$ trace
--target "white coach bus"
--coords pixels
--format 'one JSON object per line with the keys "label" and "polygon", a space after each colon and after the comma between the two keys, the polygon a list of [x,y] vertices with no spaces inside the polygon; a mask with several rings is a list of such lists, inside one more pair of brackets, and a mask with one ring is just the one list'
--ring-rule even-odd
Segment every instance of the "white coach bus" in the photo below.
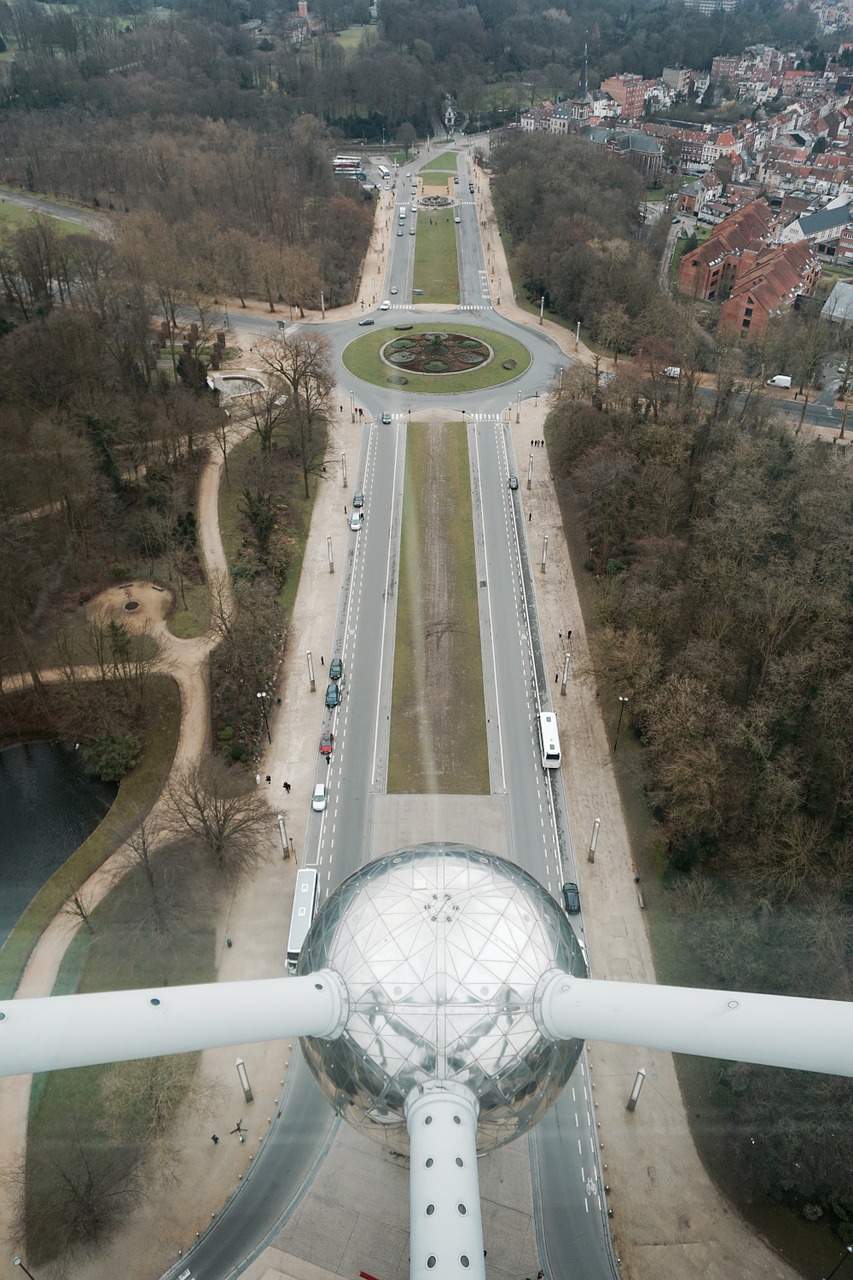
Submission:
{"label": "white coach bus", "polygon": [[539,741],[543,768],[559,768],[561,763],[561,754],[556,716],[553,712],[543,712],[537,716]]}
{"label": "white coach bus", "polygon": [[295,889],[286,959],[288,972],[295,973],[299,956],[313,920],[317,904],[319,889],[318,873],[316,869],[308,868],[297,872]]}

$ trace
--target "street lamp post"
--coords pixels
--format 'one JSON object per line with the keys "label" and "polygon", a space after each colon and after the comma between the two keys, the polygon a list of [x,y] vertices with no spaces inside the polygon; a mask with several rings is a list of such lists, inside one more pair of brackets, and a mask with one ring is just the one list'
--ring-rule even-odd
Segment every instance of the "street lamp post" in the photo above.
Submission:
{"label": "street lamp post", "polygon": [[545,298],[543,294],[540,301],[540,314],[539,321],[540,327],[544,322],[544,306]]}
{"label": "street lamp post", "polygon": [[[853,1245],[845,1245],[845,1251],[841,1258],[834,1268],[829,1273],[825,1280],[830,1280],[836,1273],[846,1260],[849,1255],[853,1253]],[[19,1261],[16,1258],[16,1263]]]}
{"label": "street lamp post", "polygon": [[20,1268],[29,1278],[29,1280],[35,1280],[31,1273],[24,1264],[21,1258],[16,1256],[13,1260],[15,1266]]}
{"label": "street lamp post", "polygon": [[266,692],[258,692],[257,697],[261,702],[262,717],[267,734],[269,743],[272,741],[271,736],[266,707],[266,700],[268,696]]}
{"label": "street lamp post", "polygon": [[623,713],[625,705],[629,700],[628,696],[619,695],[620,709],[613,749],[615,753],[617,748]]}

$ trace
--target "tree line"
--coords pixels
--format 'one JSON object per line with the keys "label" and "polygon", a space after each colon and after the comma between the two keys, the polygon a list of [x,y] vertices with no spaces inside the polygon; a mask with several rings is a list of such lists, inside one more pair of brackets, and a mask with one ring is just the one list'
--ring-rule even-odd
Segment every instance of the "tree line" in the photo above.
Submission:
{"label": "tree line", "polygon": [[[723,360],[714,397],[702,400],[689,376],[678,382],[620,373],[604,386],[593,370],[564,378],[548,423],[549,445],[566,515],[592,583],[594,679],[608,697],[625,696],[664,875],[678,929],[681,979],[707,985],[849,1000],[852,993],[850,895],[853,884],[852,796],[849,775],[853,738],[846,691],[851,682],[853,548],[848,529],[853,492],[851,455],[781,425],[744,375],[735,381],[730,360]],[[749,1193],[785,1200],[812,1219],[826,1213],[844,1239],[853,1239],[853,1188],[849,1142],[853,1104],[846,1083],[755,1068],[726,1066],[715,1091],[721,1163]]]}

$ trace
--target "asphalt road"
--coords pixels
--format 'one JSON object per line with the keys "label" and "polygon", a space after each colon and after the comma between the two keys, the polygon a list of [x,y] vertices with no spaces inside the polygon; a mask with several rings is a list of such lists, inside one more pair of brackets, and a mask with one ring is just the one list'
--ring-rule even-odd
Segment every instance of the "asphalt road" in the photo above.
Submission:
{"label": "asphalt road", "polygon": [[[324,725],[336,734],[331,763],[318,756],[315,780],[328,783],[328,808],[310,816],[304,856],[320,868],[321,901],[362,864],[367,843],[370,795],[386,787],[406,420],[423,406],[466,417],[472,463],[475,539],[480,608],[492,791],[507,797],[510,856],[559,898],[562,881],[576,878],[561,772],[542,769],[536,729],[537,712],[550,706],[552,675],[544,669],[523,530],[526,463],[522,469],[513,457],[508,421],[518,401],[543,393],[568,362],[548,337],[504,319],[490,304],[483,246],[464,161],[460,168],[457,244],[463,317],[476,306],[476,323],[518,336],[532,353],[531,367],[510,386],[471,394],[425,396],[362,384],[340,365],[339,380],[366,415],[361,453],[350,492],[361,488],[366,494],[364,526],[352,532],[342,507],[339,530],[329,534],[341,588],[333,651],[345,663],[341,705],[325,712]],[[553,1277],[608,1280],[612,1273],[594,1124],[582,1059],[559,1105],[540,1125],[529,1150],[539,1161],[534,1172],[543,1248]],[[185,1262],[196,1278],[226,1277],[252,1256],[287,1215],[323,1153],[334,1119],[300,1060],[282,1100],[280,1117],[244,1188]],[[403,236],[396,236],[396,213],[383,295],[392,299],[392,310],[375,312],[377,327],[398,324],[402,315],[447,323],[447,312],[430,314],[410,307],[415,238],[408,234],[413,215],[409,206]],[[324,324],[337,358],[360,331],[356,320]],[[278,329],[278,321],[233,317],[232,326],[252,332]],[[314,654],[315,676],[322,693],[329,671]],[[410,191],[407,175],[398,175],[397,197]],[[508,490],[508,475],[521,471],[519,491]],[[390,426],[378,422],[382,410],[393,414]]]}

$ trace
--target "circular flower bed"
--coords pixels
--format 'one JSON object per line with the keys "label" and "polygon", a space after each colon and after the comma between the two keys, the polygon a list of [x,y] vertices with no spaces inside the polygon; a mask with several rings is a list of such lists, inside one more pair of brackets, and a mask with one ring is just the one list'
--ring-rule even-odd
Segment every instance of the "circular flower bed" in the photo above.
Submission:
{"label": "circular flower bed", "polygon": [[464,371],[486,364],[492,359],[493,351],[485,342],[464,334],[440,331],[433,331],[395,339],[384,346],[380,353],[383,360],[393,365],[405,365],[407,372],[431,374],[446,374]]}

